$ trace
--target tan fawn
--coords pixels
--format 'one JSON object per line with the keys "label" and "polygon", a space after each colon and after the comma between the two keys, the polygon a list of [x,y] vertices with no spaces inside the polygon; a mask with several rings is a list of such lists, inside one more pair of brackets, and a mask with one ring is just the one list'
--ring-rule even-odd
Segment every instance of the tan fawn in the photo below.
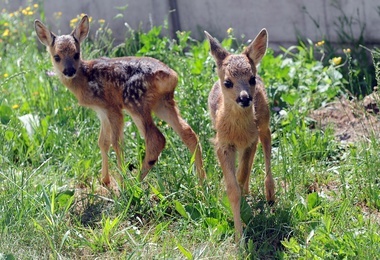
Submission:
{"label": "tan fawn", "polygon": [[93,109],[101,121],[101,125],[98,143],[101,151],[102,161],[102,182],[106,185],[110,185],[110,177],[108,167],[108,152],[111,145],[115,151],[119,168],[122,166],[120,145],[123,138],[123,108],[131,116],[145,140],[146,151],[140,174],[140,180],[144,178],[156,162],[165,145],[165,138],[155,124],[152,118],[152,112],[171,126],[194,155],[195,152],[195,163],[199,177],[201,181],[205,178],[201,153],[201,147],[196,134],[180,115],[179,110],[173,98],[178,79],[176,72],[163,63],[153,58],[145,57],[102,58],[91,60],[82,60],[81,56],[80,45],[87,37],[89,30],[89,17],[85,15],[71,34],[58,36],[49,31],[45,25],[39,21],[35,20],[35,30],[40,41],[46,46],[59,79],[76,97],[81,105]]}
{"label": "tan fawn", "polygon": [[[211,53],[216,62],[219,80],[214,85],[208,97],[208,104],[214,129],[216,130],[216,136],[214,142],[217,156],[223,172],[227,193],[233,213],[235,230],[235,238],[237,242],[242,236],[242,225],[240,213],[240,205],[241,195],[249,193],[249,179],[259,138],[264,151],[266,175],[265,180],[265,193],[267,202],[274,202],[275,198],[274,187],[274,182],[271,171],[271,134],[269,126],[270,114],[266,93],[263,82],[257,74],[257,66],[266,52],[268,35],[266,29],[263,29],[241,54],[231,54],[221,46],[219,42],[206,32],[205,33],[209,41]],[[238,164],[237,171],[235,165],[237,153],[238,155]]]}

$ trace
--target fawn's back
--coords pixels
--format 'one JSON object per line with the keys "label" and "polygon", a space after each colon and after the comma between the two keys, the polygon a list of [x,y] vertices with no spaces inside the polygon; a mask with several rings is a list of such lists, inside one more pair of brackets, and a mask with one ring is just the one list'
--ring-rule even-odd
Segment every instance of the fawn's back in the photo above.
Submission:
{"label": "fawn's back", "polygon": [[67,87],[72,90],[78,99],[81,105],[92,107],[97,106],[102,107],[116,105],[132,111],[147,105],[154,106],[158,96],[167,93],[173,92],[177,84],[177,74],[171,69],[160,61],[147,57],[124,57],[122,58],[103,58],[87,61],[82,61],[79,65],[77,71],[77,77],[70,80],[61,76],[63,82],[67,82]]}

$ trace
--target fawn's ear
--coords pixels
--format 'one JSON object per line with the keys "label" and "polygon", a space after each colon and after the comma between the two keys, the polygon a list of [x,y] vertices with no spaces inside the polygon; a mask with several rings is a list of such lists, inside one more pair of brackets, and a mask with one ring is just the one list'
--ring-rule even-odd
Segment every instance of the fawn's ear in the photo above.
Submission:
{"label": "fawn's ear", "polygon": [[264,27],[259,33],[249,46],[244,50],[242,54],[247,55],[254,63],[256,67],[260,62],[263,56],[265,55],[268,43],[268,33],[266,29]]}
{"label": "fawn's ear", "polygon": [[36,33],[38,38],[40,42],[46,46],[52,46],[56,37],[43,23],[38,20],[35,20],[34,24]]}
{"label": "fawn's ear", "polygon": [[230,53],[222,47],[220,43],[206,31],[204,31],[205,34],[210,44],[210,50],[212,55],[216,61],[218,67],[221,67],[223,61],[226,57],[230,55]]}
{"label": "fawn's ear", "polygon": [[79,23],[76,27],[72,32],[71,34],[80,44],[85,38],[86,40],[89,30],[89,20],[87,15],[84,15]]}

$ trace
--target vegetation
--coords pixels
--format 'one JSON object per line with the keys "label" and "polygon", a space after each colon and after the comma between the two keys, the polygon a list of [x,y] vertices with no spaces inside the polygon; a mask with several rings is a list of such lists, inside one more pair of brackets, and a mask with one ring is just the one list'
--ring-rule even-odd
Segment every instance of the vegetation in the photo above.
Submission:
{"label": "vegetation", "polygon": [[[237,255],[245,259],[376,259],[380,250],[380,181],[378,171],[380,167],[380,141],[373,136],[368,140],[350,144],[338,142],[334,137],[332,129],[311,129],[308,116],[311,111],[344,94],[356,75],[347,74],[341,64],[352,66],[352,70],[364,69],[350,62],[350,53],[347,49],[343,58],[315,59],[315,52],[325,51],[323,43],[304,42],[277,55],[270,49],[262,62],[259,73],[266,83],[272,110],[273,162],[277,201],[272,207],[266,204],[263,191],[264,165],[261,148],[256,157],[250,185],[251,195],[244,200],[242,215],[245,225],[246,243],[236,249],[233,237],[233,221],[219,167],[210,140],[213,136],[206,104],[209,91],[216,77],[207,41],[192,40],[190,32],[177,32],[178,41],[159,36],[164,27],[153,27],[146,33],[131,30],[124,44],[112,48],[112,34],[103,21],[92,21],[102,24],[94,39],[88,40],[83,49],[84,58],[103,56],[146,55],[160,59],[178,72],[180,79],[176,97],[182,115],[199,135],[203,148],[206,171],[209,176],[204,186],[199,186],[192,164],[192,157],[179,139],[164,122],[158,122],[167,139],[167,146],[156,165],[143,183],[137,182],[135,172],[128,170],[128,164],[139,165],[143,154],[143,141],[127,115],[126,120],[124,149],[125,155],[124,183],[119,195],[100,187],[98,179],[101,162],[97,141],[99,122],[93,111],[78,106],[72,94],[64,88],[51,71],[52,66],[47,54],[38,43],[32,28],[32,14],[40,9],[37,4],[12,13],[1,11],[0,19],[0,137],[0,259],[71,258],[132,258],[213,258],[234,259]],[[228,49],[242,50],[242,40],[234,38],[233,30],[228,30],[228,37],[221,43]],[[117,171],[115,156],[111,152],[112,170]],[[372,50],[375,66],[380,53],[376,50]]]}
{"label": "vegetation", "polygon": [[[364,37],[367,25],[363,16],[363,11],[358,8],[349,14],[345,10],[343,1],[339,0],[331,0],[329,7],[332,12],[336,13],[336,18],[333,23],[332,29],[335,37],[334,44],[326,33],[321,31],[322,26],[319,17],[313,17],[308,11],[306,7],[303,7],[304,12],[312,21],[326,43],[323,48],[325,52],[321,51],[323,55],[326,55],[325,64],[331,59],[333,59],[337,54],[342,55],[342,51],[341,46],[349,47],[350,53],[348,66],[341,67],[341,71],[346,75],[352,75],[350,82],[346,87],[354,96],[362,97],[372,92],[373,87],[376,86],[376,80],[374,76],[375,67],[370,61],[370,54],[363,46],[365,43],[365,37]],[[377,7],[378,13],[380,16],[380,6]],[[303,38],[301,34],[299,38]]]}

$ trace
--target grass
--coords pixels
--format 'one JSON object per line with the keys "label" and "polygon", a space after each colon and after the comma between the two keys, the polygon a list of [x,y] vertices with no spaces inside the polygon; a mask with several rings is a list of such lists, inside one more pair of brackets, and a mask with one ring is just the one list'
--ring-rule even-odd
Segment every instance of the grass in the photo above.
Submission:
{"label": "grass", "polygon": [[[324,130],[310,129],[307,113],[342,94],[349,78],[333,63],[325,64],[314,58],[315,45],[310,42],[288,49],[277,56],[270,50],[261,64],[260,73],[267,85],[268,94],[273,110],[271,126],[273,139],[272,169],[275,177],[277,202],[272,208],[266,204],[263,188],[264,166],[262,151],[258,149],[250,185],[251,195],[247,197],[243,212],[246,240],[243,246],[236,247],[233,240],[233,221],[221,174],[210,140],[213,136],[206,104],[208,93],[216,77],[207,42],[192,40],[190,32],[178,32],[178,43],[165,37],[159,37],[162,27],[154,27],[147,33],[132,31],[123,45],[111,48],[107,44],[112,38],[111,32],[97,34],[104,41],[104,45],[87,40],[83,52],[85,57],[132,55],[147,55],[159,58],[178,72],[180,79],[176,97],[182,115],[200,136],[208,181],[199,187],[191,156],[180,140],[164,122],[156,121],[167,139],[167,144],[157,164],[141,184],[135,178],[135,173],[128,170],[129,164],[140,165],[144,151],[143,141],[127,114],[124,135],[125,165],[123,171],[124,186],[118,196],[101,188],[98,181],[101,159],[97,143],[99,123],[93,111],[78,106],[75,99],[50,72],[52,67],[46,52],[37,42],[32,27],[32,18],[21,11],[17,13],[1,12],[0,31],[14,25],[0,41],[1,58],[0,93],[0,183],[0,258],[11,259],[59,258],[110,259],[122,258],[131,259],[147,258],[228,259],[240,258],[245,259],[376,259],[380,250],[379,140],[373,136],[370,140],[346,145],[335,140],[331,129]],[[242,49],[241,40],[235,38],[231,29],[223,44],[228,49]],[[115,156],[110,152],[112,173],[117,171]],[[33,119],[23,123],[20,118],[26,115]],[[39,7],[34,5],[30,11],[37,11]]]}

